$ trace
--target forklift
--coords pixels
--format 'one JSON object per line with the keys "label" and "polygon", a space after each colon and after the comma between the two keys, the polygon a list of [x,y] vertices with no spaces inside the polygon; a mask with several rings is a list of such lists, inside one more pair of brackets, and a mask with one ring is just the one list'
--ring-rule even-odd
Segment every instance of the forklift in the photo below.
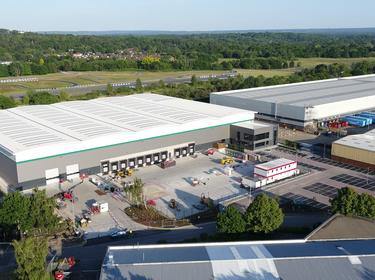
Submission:
{"label": "forklift", "polygon": [[133,174],[133,170],[131,169],[126,169],[128,170],[121,169],[123,170],[119,170],[116,172],[116,176],[118,177],[125,178],[128,176],[132,176]]}
{"label": "forklift", "polygon": [[222,158],[220,162],[221,162],[222,165],[225,165],[234,163],[234,161],[232,157],[231,157],[225,156],[227,157]]}

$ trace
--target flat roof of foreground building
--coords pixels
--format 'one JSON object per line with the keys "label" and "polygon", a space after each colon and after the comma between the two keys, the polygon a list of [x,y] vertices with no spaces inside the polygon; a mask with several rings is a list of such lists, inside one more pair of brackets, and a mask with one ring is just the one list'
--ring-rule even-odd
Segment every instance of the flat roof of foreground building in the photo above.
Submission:
{"label": "flat roof of foreground building", "polygon": [[361,240],[317,241],[311,242],[304,240],[288,240],[284,241],[261,241],[185,244],[109,247],[103,262],[100,279],[188,279],[237,279],[298,280],[302,279],[306,280],[321,279],[342,280],[371,279],[375,278],[375,240]]}
{"label": "flat roof of foreground building", "polygon": [[176,134],[252,120],[254,119],[254,112],[188,100],[149,93],[124,96],[100,98],[87,101],[72,101],[46,105],[23,106],[0,111],[0,151],[16,162],[22,162],[42,158],[132,142]]}

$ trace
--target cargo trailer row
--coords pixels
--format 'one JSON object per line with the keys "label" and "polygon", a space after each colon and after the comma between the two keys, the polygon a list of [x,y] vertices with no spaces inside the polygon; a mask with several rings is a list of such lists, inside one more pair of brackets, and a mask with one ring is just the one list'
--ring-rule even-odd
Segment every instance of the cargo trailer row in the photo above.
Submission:
{"label": "cargo trailer row", "polygon": [[368,118],[372,120],[372,123],[375,123],[375,113],[368,112],[364,112],[362,113],[357,115],[357,116],[362,117]]}
{"label": "cargo trailer row", "polygon": [[364,127],[367,125],[368,125],[372,124],[372,120],[368,118],[353,116],[350,116],[342,118],[342,120],[347,122],[351,125],[355,126]]}

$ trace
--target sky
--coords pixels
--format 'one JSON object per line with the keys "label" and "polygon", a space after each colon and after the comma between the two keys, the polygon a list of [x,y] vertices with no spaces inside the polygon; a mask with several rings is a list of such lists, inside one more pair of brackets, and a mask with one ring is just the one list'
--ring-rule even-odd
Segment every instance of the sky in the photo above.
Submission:
{"label": "sky", "polygon": [[46,0],[0,0],[0,28],[13,29],[27,31],[103,31],[124,30],[128,31],[145,30],[192,31],[275,29],[333,28],[375,27],[375,0],[369,0],[64,0],[60,1]]}

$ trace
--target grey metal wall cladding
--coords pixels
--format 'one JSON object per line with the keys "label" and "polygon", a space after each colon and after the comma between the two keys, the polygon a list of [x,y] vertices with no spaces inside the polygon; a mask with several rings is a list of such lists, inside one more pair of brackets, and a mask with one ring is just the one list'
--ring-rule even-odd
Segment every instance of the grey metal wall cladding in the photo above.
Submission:
{"label": "grey metal wall cladding", "polygon": [[78,163],[81,170],[100,166],[100,161],[104,159],[135,153],[146,152],[149,150],[159,149],[161,150],[165,147],[190,142],[195,142],[197,145],[214,142],[223,139],[229,139],[229,125],[218,127],[177,134],[165,137],[157,138],[130,143],[117,146],[99,149],[83,152],[49,158],[17,164],[18,180],[20,182],[25,182],[39,179],[45,177],[45,169],[58,168],[60,173],[65,173],[66,166],[69,165]]}
{"label": "grey metal wall cladding", "polygon": [[[46,182],[45,178],[39,178],[37,179],[23,182],[17,185],[19,186],[21,186],[23,190],[34,189],[32,188],[38,187],[45,186]],[[94,167],[87,169],[80,170],[81,173],[86,174],[96,174],[100,172],[101,172],[100,166],[95,166],[97,167]],[[63,178],[66,178],[66,174],[61,174],[62,179]],[[16,185],[15,185],[16,188],[18,186]]]}
{"label": "grey metal wall cladding", "polygon": [[10,159],[6,156],[1,153],[0,154],[0,177],[2,177],[8,184],[15,185],[17,184],[17,172],[16,163]]}

